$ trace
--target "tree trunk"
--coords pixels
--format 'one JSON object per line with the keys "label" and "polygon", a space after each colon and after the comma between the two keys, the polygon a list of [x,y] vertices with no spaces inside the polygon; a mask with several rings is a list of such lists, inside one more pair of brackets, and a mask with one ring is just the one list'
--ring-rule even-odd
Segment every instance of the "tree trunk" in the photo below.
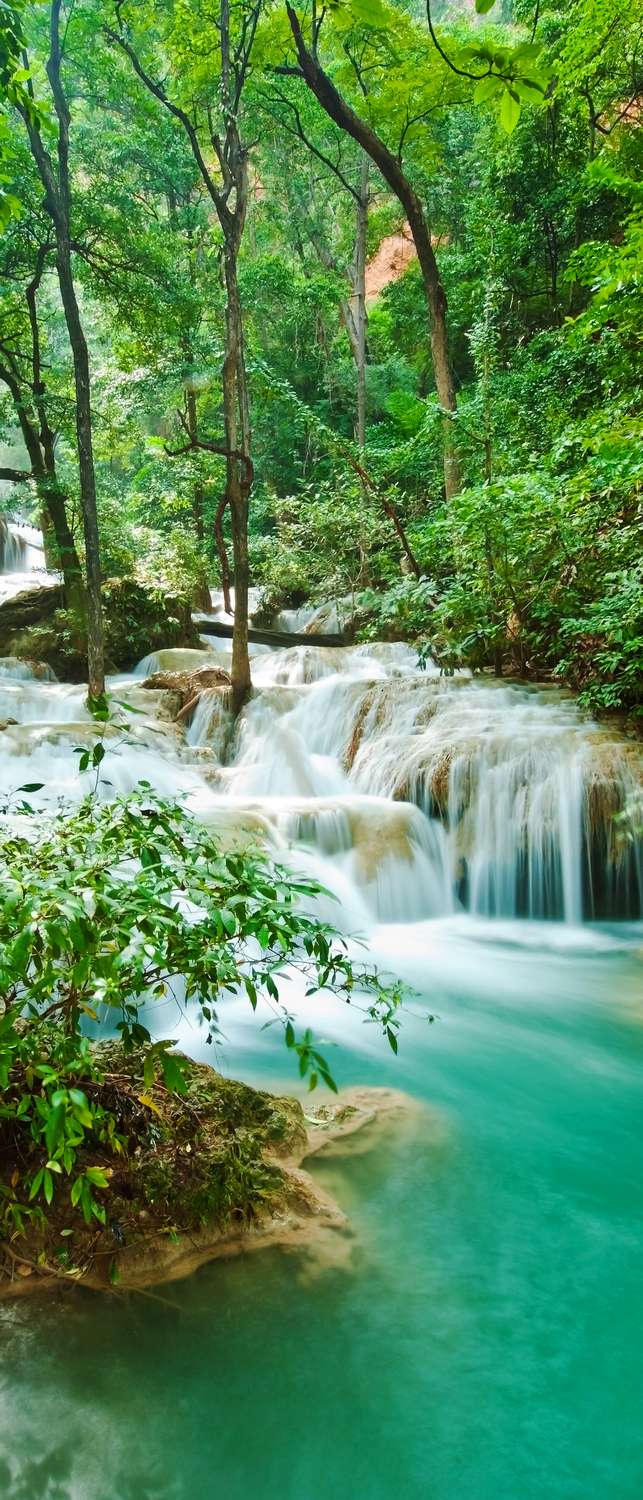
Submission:
{"label": "tree trunk", "polygon": [[364,449],[366,438],[366,377],[367,331],[366,289],[365,282],[369,196],[369,158],[364,154],[362,160],[359,203],[357,209],[354,274],[355,321],[356,337],[357,405],[356,438],[360,450]]}
{"label": "tree trunk", "polygon": [[73,357],[76,401],[76,424],[80,488],[85,548],[87,585],[86,598],[87,654],[88,660],[88,697],[97,703],[105,696],[105,680],[100,551],[92,438],[91,395],[89,357],[74,287],[69,240],[64,232],[57,232],[58,251],[57,264],[60,291]]}
{"label": "tree trunk", "polygon": [[242,317],[237,278],[237,243],[232,237],[224,246],[224,271],[226,291],[226,349],[223,370],[223,401],[226,448],[226,502],[230,507],[232,536],[235,594],[232,663],[232,690],[235,713],[241,707],[251,687],[251,679],[248,646],[248,605],[249,571],[247,534],[248,520],[249,469],[243,459],[249,460],[247,408],[242,331]]}
{"label": "tree trunk", "polygon": [[[297,14],[287,0],[287,11],[296,47],[299,64],[306,83],[331,119],[343,130],[352,136],[372,160],[404,208],[417,251],[429,313],[432,359],[436,389],[440,405],[445,413],[455,413],[457,406],[447,335],[447,302],[421,201],[409,182],[398,160],[368,123],[360,117],[342,97],[313,54],[306,46]],[[461,489],[461,471],[452,433],[452,417],[444,415],[444,476],[446,497],[450,498]]]}
{"label": "tree trunk", "polygon": [[[357,205],[355,244],[353,262],[350,273],[352,292],[351,297],[340,304],[341,316],[348,335],[356,371],[356,409],[355,436],[359,449],[363,450],[366,438],[366,373],[367,351],[367,321],[365,281],[369,194],[368,195],[369,157],[362,152],[362,163],[360,187]],[[322,247],[317,246],[321,261],[336,270],[335,264],[330,256],[323,257]]]}
{"label": "tree trunk", "polygon": [[[196,536],[199,544],[203,544],[205,535],[203,507],[204,501],[204,491],[200,476],[196,476],[193,486],[192,509]],[[198,426],[196,396],[193,389],[188,388],[186,394],[187,416],[187,428],[191,441],[196,444],[198,436]]]}
{"label": "tree trunk", "polygon": [[223,519],[228,502],[227,494],[223,494],[218,505],[214,524],[215,538],[220,567],[222,589],[225,612],[232,615],[231,592],[231,579],[229,563],[223,528]]}
{"label": "tree trunk", "polygon": [[76,404],[76,425],[80,489],[86,557],[86,618],[89,700],[98,703],[104,699],[105,687],[100,555],[93,448],[89,356],[74,284],[71,255],[71,198],[69,168],[69,139],[70,113],[61,78],[61,59],[60,20],[62,0],[52,0],[50,11],[50,50],[46,69],[53,97],[58,127],[57,146],[57,171],[46,147],[38,125],[23,111],[33,157],[45,191],[45,206],[55,229],[58,280],[73,360]]}

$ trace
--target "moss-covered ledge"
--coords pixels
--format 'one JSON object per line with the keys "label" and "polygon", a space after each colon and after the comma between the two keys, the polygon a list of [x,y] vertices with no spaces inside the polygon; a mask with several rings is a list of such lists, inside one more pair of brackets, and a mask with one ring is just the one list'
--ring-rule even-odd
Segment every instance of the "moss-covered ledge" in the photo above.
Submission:
{"label": "moss-covered ledge", "polygon": [[[197,648],[201,645],[197,626],[193,623],[191,601],[187,595],[172,595],[160,587],[141,583],[137,579],[125,577],[105,581],[102,587],[106,662],[111,671],[129,670],[143,657],[162,647]],[[0,605],[0,654],[45,663],[64,681],[83,681],[86,674],[86,656],[84,642],[76,619],[63,605],[61,588],[35,585]]]}
{"label": "moss-covered ledge", "polygon": [[57,1195],[43,1229],[30,1229],[24,1238],[0,1245],[0,1298],[80,1284],[93,1289],[142,1289],[187,1275],[207,1260],[274,1245],[304,1246],[327,1234],[348,1229],[344,1213],[301,1166],[302,1161],[365,1128],[405,1113],[412,1102],[388,1089],[364,1089],[347,1092],[305,1114],[298,1100],[267,1093],[221,1075],[209,1066],[188,1061],[185,1096],[170,1093],[161,1085],[144,1086],[142,1053],[125,1056],[119,1043],[98,1043],[102,1080],[92,1085],[114,1117],[127,1143],[121,1157],[87,1149],[80,1164],[105,1167],[110,1183],[100,1196],[106,1211],[106,1223],[86,1225],[64,1194]]}

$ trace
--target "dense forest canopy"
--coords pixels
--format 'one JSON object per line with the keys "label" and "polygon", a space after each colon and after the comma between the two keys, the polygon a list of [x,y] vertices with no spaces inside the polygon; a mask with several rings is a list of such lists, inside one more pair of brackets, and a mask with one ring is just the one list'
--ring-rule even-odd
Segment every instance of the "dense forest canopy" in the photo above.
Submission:
{"label": "dense forest canopy", "polygon": [[325,7],[228,0],[78,0],[1,6],[0,82],[3,90],[0,364],[4,508],[43,522],[50,560],[63,568],[68,607],[86,617],[91,694],[99,699],[103,685],[100,578],[134,574],[180,586],[237,585],[233,683],[240,702],[251,681],[244,636],[248,582],[262,587],[272,607],[350,595],[363,630],[415,638],[448,669],[458,663],[534,676],[558,672],[599,709],[633,707],[641,661],[640,489],[641,7],[609,1],[420,4],[387,0],[347,0]]}

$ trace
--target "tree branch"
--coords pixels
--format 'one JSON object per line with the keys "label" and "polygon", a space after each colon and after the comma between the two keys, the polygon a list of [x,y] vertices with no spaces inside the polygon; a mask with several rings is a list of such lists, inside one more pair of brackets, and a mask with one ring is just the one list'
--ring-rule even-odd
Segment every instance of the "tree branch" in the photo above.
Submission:
{"label": "tree branch", "polygon": [[102,28],[104,35],[127,56],[137,76],[148,90],[182,125],[188,136],[196,162],[209,195],[213,202],[219,216],[227,212],[224,198],[215,185],[203,156],[195,127],[185,111],[168,98],[162,85],[154,81],[143,67],[134,49],[123,35],[106,26]]}
{"label": "tree branch", "polygon": [[274,97],[291,111],[295,120],[295,129],[286,124],[280,116],[274,114],[262,100],[271,97],[259,92],[259,107],[264,109],[267,114],[293,137],[300,140],[313,156],[329,169],[355,201],[359,202],[359,193],[352,185],[338,166],[318,148],[313,143],[306,135],[301,120],[301,116],[295,103],[278,91]]}
{"label": "tree branch", "polygon": [[167,455],[172,457],[179,456],[191,451],[202,450],[242,463],[246,467],[247,482],[251,485],[254,479],[254,466],[250,457],[239,449],[230,449],[223,443],[219,444],[206,440],[193,437],[189,442],[176,449],[172,449],[165,445],[165,451]]}
{"label": "tree branch", "polygon": [[4,467],[0,467],[0,480],[8,482],[19,483],[26,482],[32,479],[34,476],[32,471],[23,471],[11,468]]}

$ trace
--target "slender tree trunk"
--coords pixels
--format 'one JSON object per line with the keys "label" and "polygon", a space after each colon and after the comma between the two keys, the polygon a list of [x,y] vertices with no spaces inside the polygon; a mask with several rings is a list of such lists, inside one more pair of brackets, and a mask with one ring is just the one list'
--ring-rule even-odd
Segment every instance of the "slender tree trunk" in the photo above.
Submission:
{"label": "slender tree trunk", "polygon": [[224,270],[226,293],[226,349],[223,370],[223,400],[226,447],[226,501],[230,508],[232,537],[235,593],[232,663],[232,688],[235,712],[241,707],[251,687],[251,679],[248,646],[248,606],[249,572],[247,531],[248,523],[248,475],[239,453],[248,457],[247,400],[243,354],[242,317],[237,278],[237,247],[234,241],[224,246]]}
{"label": "slender tree trunk", "polygon": [[33,157],[45,191],[45,204],[55,231],[58,279],[73,361],[76,404],[76,425],[80,490],[86,557],[86,619],[89,700],[98,702],[104,698],[105,685],[100,553],[92,438],[91,394],[89,356],[74,284],[71,253],[71,198],[69,164],[69,141],[70,113],[61,78],[61,47],[60,32],[61,0],[50,0],[50,47],[47,70],[58,125],[57,148],[57,171],[38,127],[23,110]]}
{"label": "slender tree trunk", "polygon": [[[421,201],[405,175],[398,159],[388,148],[369,124],[359,116],[339,93],[305,42],[297,14],[287,0],[287,11],[302,73],[308,86],[331,119],[358,142],[376,166],[404,208],[417,251],[429,313],[432,359],[436,389],[440,405],[445,413],[455,413],[457,405],[447,334],[447,302]],[[446,497],[450,498],[461,489],[461,471],[454,441],[451,415],[444,415],[444,476]]]}
{"label": "slender tree trunk", "polygon": [[[241,39],[231,46],[230,0],[221,0],[217,29],[221,60],[221,75],[218,96],[224,130],[222,139],[216,132],[208,109],[209,142],[217,162],[217,170],[212,170],[202,150],[194,117],[168,98],[162,85],[149,76],[121,28],[118,32],[106,27],[106,35],[126,53],[143,84],[183,126],[203,181],[217,213],[224,240],[223,263],[226,298],[226,342],[222,374],[226,467],[226,487],[218,517],[219,523],[226,506],[230,505],[235,582],[232,673],[234,707],[238,711],[251,686],[248,646],[248,504],[253,472],[250,450],[250,423],[243,344],[243,324],[237,277],[237,259],[244,228],[248,197],[247,152],[240,139],[238,122],[241,93],[247,76],[260,8],[252,5],[244,15]],[[222,451],[217,444],[212,451]]]}
{"label": "slender tree trunk", "polygon": [[[360,189],[357,204],[355,244],[353,262],[350,273],[352,290],[351,298],[341,302],[341,316],[347,331],[356,371],[356,407],[355,436],[359,449],[363,450],[366,438],[366,374],[367,352],[367,316],[365,282],[369,195],[368,191],[369,157],[362,152]],[[325,263],[336,269],[331,257],[326,255]],[[318,245],[318,252],[324,264],[324,257]]]}
{"label": "slender tree trunk", "polygon": [[366,265],[369,195],[369,157],[364,153],[362,159],[359,202],[357,209],[354,274],[354,283],[356,342],[357,400],[356,438],[360,450],[364,449],[366,438],[366,387],[367,331],[366,286],[365,277]]}
{"label": "slender tree trunk", "polygon": [[86,613],[89,698],[98,702],[105,695],[105,681],[100,552],[92,437],[91,392],[89,358],[74,286],[69,241],[65,233],[59,233],[57,267],[62,300],[73,357],[76,401],[76,424],[80,488],[85,548],[87,588],[86,595]]}
{"label": "slender tree trunk", "polygon": [[[194,481],[192,497],[192,509],[196,536],[200,545],[204,542],[204,519],[203,510],[204,494],[203,485],[199,476]],[[196,444],[198,436],[198,426],[196,396],[194,390],[188,387],[186,394],[187,418],[187,428],[191,441]]]}
{"label": "slender tree trunk", "polygon": [[36,486],[43,516],[49,517],[49,532],[52,538],[51,551],[53,555],[51,562],[47,559],[48,565],[62,572],[66,607],[74,613],[77,618],[80,629],[84,629],[85,613],[85,591],[80,560],[68,522],[66,497],[59,487],[54,473],[37,477]]}
{"label": "slender tree trunk", "polygon": [[37,480],[37,488],[41,504],[50,517],[56,554],[55,566],[59,567],[63,576],[66,607],[75,614],[80,631],[84,633],[86,625],[86,602],[85,587],[80,559],[68,520],[67,499],[58,482],[56,467],[54,435],[49,425],[43,399],[44,392],[39,388],[37,399],[40,418],[40,441],[42,450],[44,473]]}
{"label": "slender tree trunk", "polygon": [[222,589],[225,612],[232,615],[231,590],[231,579],[229,563],[223,528],[223,520],[228,503],[228,495],[224,493],[217,508],[214,525],[215,538],[220,567]]}

